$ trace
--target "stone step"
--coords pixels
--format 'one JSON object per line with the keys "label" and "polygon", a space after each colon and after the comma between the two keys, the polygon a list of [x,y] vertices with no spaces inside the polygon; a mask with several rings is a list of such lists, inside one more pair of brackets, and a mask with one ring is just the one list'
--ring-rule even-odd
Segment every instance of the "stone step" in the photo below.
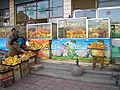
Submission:
{"label": "stone step", "polygon": [[[74,65],[75,66],[77,65],[66,64],[62,64],[48,63],[43,63],[45,69],[46,68],[52,69],[61,70],[70,71]],[[114,74],[120,74],[120,73],[119,73],[112,71],[103,70],[97,69],[93,70],[88,67],[89,68],[83,67],[81,68],[83,68],[85,73],[90,73],[97,74],[106,75],[110,75],[110,76]]]}
{"label": "stone step", "polygon": [[42,71],[32,72],[32,74],[34,74],[41,75],[54,77],[59,78],[67,79],[76,80],[88,82],[99,83],[104,84],[115,85],[115,80],[114,80],[110,77],[98,75],[84,73],[83,76],[79,77],[75,77],[70,74],[72,73],[62,71],[54,72],[51,70],[40,70]]}
{"label": "stone step", "polygon": [[84,68],[84,72],[82,76],[73,76],[72,71],[73,67],[76,67],[76,65],[72,64],[64,64],[58,63],[60,64],[56,63],[49,63],[44,62],[40,63],[44,66],[44,69],[36,71],[35,70],[31,72],[31,73],[35,74],[40,75],[50,76],[59,78],[68,79],[83,81],[90,82],[105,84],[115,85],[115,79],[113,78],[111,78],[113,74],[113,72],[104,70],[101,70],[97,69],[93,70],[89,68],[86,68],[82,67]]}
{"label": "stone step", "polygon": [[29,68],[33,71],[38,71],[44,69],[44,66],[42,64],[39,64],[32,66]]}

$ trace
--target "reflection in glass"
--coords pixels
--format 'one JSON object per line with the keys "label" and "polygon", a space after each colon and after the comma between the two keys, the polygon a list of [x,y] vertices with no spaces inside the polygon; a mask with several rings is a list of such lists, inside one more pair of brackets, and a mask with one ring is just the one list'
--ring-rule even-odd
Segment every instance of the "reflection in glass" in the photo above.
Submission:
{"label": "reflection in glass", "polygon": [[92,20],[88,20],[88,37],[91,38],[109,38],[109,24],[108,19],[90,19]]}
{"label": "reflection in glass", "polygon": [[48,1],[41,1],[37,3],[37,7],[38,5],[37,10],[38,18],[48,18],[49,13],[48,10]]}
{"label": "reflection in glass", "polygon": [[50,0],[50,17],[62,17],[62,13],[63,15],[62,11],[63,7],[62,9],[62,0]]}
{"label": "reflection in glass", "polygon": [[32,4],[27,4],[26,9],[26,13],[30,20],[31,19],[36,19],[36,3],[30,3]]}
{"label": "reflection in glass", "polygon": [[113,8],[109,9],[100,9],[98,10],[99,14],[99,18],[110,18],[111,20],[112,25],[113,24],[117,24],[120,23],[120,8],[112,9]]}
{"label": "reflection in glass", "polygon": [[75,11],[75,18],[84,17],[92,18],[96,18],[96,10],[78,10],[80,11]]}
{"label": "reflection in glass", "polygon": [[58,21],[58,38],[86,38],[86,18],[78,18],[80,19],[77,18],[75,19],[62,19]]}

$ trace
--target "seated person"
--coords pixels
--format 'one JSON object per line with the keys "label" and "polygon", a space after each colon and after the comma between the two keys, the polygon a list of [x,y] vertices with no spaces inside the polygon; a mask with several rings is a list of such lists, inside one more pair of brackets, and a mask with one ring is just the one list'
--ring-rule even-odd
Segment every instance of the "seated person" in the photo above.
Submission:
{"label": "seated person", "polygon": [[8,56],[12,56],[12,57],[16,55],[19,55],[21,53],[26,53],[26,51],[24,51],[21,47],[20,49],[20,45],[19,45],[17,40],[19,40],[17,38],[13,38],[10,42],[10,48],[9,46]]}

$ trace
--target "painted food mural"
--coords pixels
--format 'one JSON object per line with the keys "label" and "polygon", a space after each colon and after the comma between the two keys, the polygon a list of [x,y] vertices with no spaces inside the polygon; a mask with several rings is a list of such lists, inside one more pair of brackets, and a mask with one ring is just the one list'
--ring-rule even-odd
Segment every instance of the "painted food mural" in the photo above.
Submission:
{"label": "painted food mural", "polygon": [[50,51],[50,40],[30,40],[30,46],[34,49],[39,49],[40,47],[40,50],[38,54],[38,57],[41,57],[43,59],[47,59],[51,56],[49,55]]}
{"label": "painted food mural", "polygon": [[92,19],[88,20],[88,38],[109,38],[109,20],[107,19]]}
{"label": "painted food mural", "polygon": [[58,20],[58,38],[86,38],[86,18],[80,18],[76,19],[64,19]]}
{"label": "painted food mural", "polygon": [[[91,44],[92,46],[98,48],[96,47],[101,48],[102,48],[106,47],[105,52],[105,56],[108,60],[110,56],[110,40],[108,39],[101,39],[103,40],[97,39],[75,39],[77,40],[71,39],[60,39],[58,40],[52,40],[52,46],[51,44],[52,54],[52,59],[57,59],[70,60],[68,59],[76,60],[74,59],[78,58],[82,60],[83,58],[89,60],[91,58],[92,58],[91,52],[90,49],[87,48],[90,47]],[[103,55],[103,52],[98,49],[98,50],[93,51],[94,55],[98,55],[99,50],[101,52],[100,56]],[[102,44],[103,43],[105,44]]]}
{"label": "painted food mural", "polygon": [[29,25],[28,34],[28,38],[31,39],[44,39],[51,38],[52,37],[52,33],[50,28],[50,24],[43,24],[41,25]]}

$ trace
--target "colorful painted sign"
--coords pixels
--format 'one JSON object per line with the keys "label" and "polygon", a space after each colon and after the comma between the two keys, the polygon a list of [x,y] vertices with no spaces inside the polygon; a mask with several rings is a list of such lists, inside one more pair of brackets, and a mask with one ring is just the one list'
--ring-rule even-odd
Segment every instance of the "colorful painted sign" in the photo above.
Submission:
{"label": "colorful painted sign", "polygon": [[89,48],[88,50],[88,46],[92,44],[93,43],[94,45],[95,41],[97,43],[101,43],[102,40],[104,43],[105,48],[106,46],[105,55],[106,59],[109,59],[110,55],[110,39],[59,39],[55,40],[52,40],[52,46],[51,44],[52,53],[52,57],[51,55],[52,59],[70,60],[76,60],[76,58],[78,58],[82,60],[84,59],[85,60],[90,60],[92,57],[90,50]]}
{"label": "colorful painted sign", "polygon": [[7,44],[7,40],[8,42],[7,38],[0,38],[0,50],[3,51],[8,51]]}
{"label": "colorful painted sign", "polygon": [[38,54],[38,57],[41,57],[42,59],[46,59],[50,58],[50,40],[30,40],[30,45],[33,45],[31,46],[36,47],[36,45],[39,45],[41,49],[40,50]]}
{"label": "colorful painted sign", "polygon": [[74,18],[76,19],[70,18],[72,19],[62,19],[58,20],[58,38],[86,38],[86,18]]}

